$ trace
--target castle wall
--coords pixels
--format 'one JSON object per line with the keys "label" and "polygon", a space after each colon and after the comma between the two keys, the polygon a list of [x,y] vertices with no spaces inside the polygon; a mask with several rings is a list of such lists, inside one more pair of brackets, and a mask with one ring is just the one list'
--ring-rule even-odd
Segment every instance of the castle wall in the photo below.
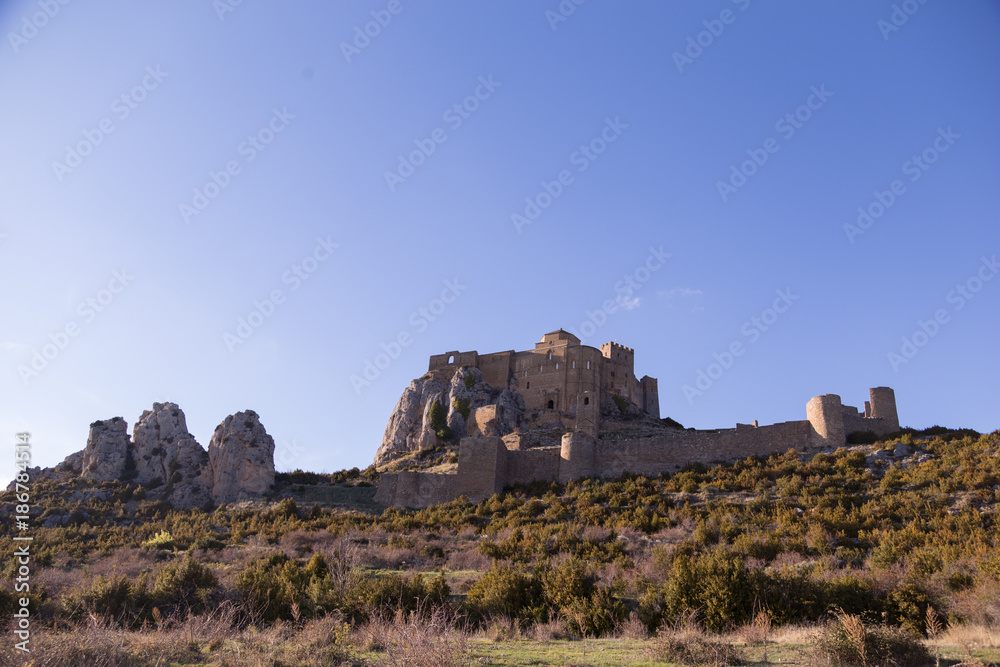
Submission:
{"label": "castle wall", "polygon": [[561,447],[545,447],[514,451],[508,451],[507,456],[509,483],[540,481],[557,481],[559,477],[560,455]]}
{"label": "castle wall", "polygon": [[750,426],[714,431],[678,430],[658,437],[623,440],[599,440],[595,449],[594,464],[595,475],[603,477],[616,477],[626,473],[653,475],[676,470],[693,463],[711,464],[756,455],[764,456],[793,449],[803,449],[813,445],[814,433],[809,421],[794,421],[759,427]]}
{"label": "castle wall", "polygon": [[508,451],[500,437],[481,437],[479,438],[462,438],[459,449],[459,463],[455,496],[464,495],[473,503],[479,502],[502,490],[505,485],[511,483],[507,468],[507,457]]}
{"label": "castle wall", "polygon": [[466,352],[453,351],[442,354],[430,356],[428,371],[451,367],[456,368],[461,366],[474,367],[478,367],[478,353],[475,351]]}
{"label": "castle wall", "polygon": [[397,505],[407,507],[424,507],[450,501],[457,497],[456,490],[457,475],[440,474],[411,471],[397,473],[382,475],[375,497],[376,502],[386,505]]}
{"label": "castle wall", "polygon": [[478,360],[478,367],[482,374],[483,381],[493,386],[503,388],[508,386],[513,370],[513,359],[515,354],[513,350],[502,352],[483,355],[479,355]]}

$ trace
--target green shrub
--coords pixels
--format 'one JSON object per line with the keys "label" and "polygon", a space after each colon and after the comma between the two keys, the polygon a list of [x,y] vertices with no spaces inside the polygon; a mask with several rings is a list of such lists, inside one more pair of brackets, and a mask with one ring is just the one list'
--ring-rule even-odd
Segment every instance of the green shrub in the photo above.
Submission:
{"label": "green shrub", "polygon": [[449,441],[453,436],[453,432],[447,424],[447,412],[438,399],[433,399],[429,409],[430,426],[440,440]]}
{"label": "green shrub", "polygon": [[473,615],[480,620],[488,616],[496,615],[535,620],[546,620],[545,603],[541,577],[527,572],[521,567],[497,563],[496,562],[469,590],[466,602]]}
{"label": "green shrub", "polygon": [[134,626],[147,617],[150,599],[145,581],[133,582],[123,575],[114,575],[107,577],[99,575],[90,587],[70,594],[63,598],[63,609],[72,619],[87,615],[99,617],[124,626]]}
{"label": "green shrub", "polygon": [[154,548],[169,550],[173,550],[175,546],[175,542],[169,531],[164,530],[159,532],[151,538],[143,543],[143,546]]}
{"label": "green shrub", "polygon": [[159,605],[168,605],[190,610],[194,613],[200,613],[206,608],[211,594],[218,586],[218,581],[209,568],[196,561],[189,550],[182,559],[168,565],[161,570],[156,580],[152,594],[153,600]]}
{"label": "green shrub", "polygon": [[847,434],[846,443],[850,445],[873,444],[879,441],[879,436],[870,430],[866,430],[864,431],[857,431]]}

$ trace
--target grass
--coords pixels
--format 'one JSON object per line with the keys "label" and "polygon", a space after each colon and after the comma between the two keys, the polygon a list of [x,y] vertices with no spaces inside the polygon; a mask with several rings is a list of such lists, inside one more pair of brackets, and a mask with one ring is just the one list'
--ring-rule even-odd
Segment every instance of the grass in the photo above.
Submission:
{"label": "grass", "polygon": [[[539,640],[534,638],[492,641],[487,630],[462,634],[449,629],[445,619],[384,618],[352,630],[333,617],[298,624],[283,623],[261,630],[250,628],[234,631],[224,610],[210,617],[165,623],[161,628],[127,632],[108,625],[89,623],[70,631],[44,631],[34,636],[30,659],[11,651],[9,645],[0,646],[0,664],[16,667],[60,667],[81,664],[101,666],[222,667],[255,666],[314,667],[321,665],[466,665],[527,667],[539,665],[665,667],[674,664],[653,659],[650,652],[656,641],[621,638]],[[746,641],[744,631],[709,636],[712,640],[733,645],[746,658],[741,664],[763,667],[767,665],[812,665],[811,646],[818,628],[812,626],[793,626],[773,629],[764,662],[764,646]],[[1000,661],[999,629],[976,626],[951,628],[935,641],[924,644],[940,647],[944,667],[957,667],[958,663],[992,665]]]}

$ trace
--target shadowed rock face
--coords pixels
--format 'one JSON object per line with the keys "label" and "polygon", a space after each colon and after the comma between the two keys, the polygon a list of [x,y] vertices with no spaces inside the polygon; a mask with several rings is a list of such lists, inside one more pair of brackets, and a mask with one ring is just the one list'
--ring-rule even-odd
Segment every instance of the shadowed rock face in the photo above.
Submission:
{"label": "shadowed rock face", "polygon": [[109,420],[97,421],[91,424],[86,446],[82,453],[81,476],[86,479],[102,482],[122,479],[126,469],[130,443],[125,420],[119,416]]}
{"label": "shadowed rock face", "polygon": [[211,495],[204,472],[209,462],[208,454],[188,431],[184,414],[175,403],[154,403],[153,409],[143,412],[133,431],[133,458],[136,468],[136,482],[151,488],[158,488],[161,484],[168,500],[177,507],[188,508],[204,506],[211,501]]}
{"label": "shadowed rock face", "polygon": [[439,402],[447,415],[447,424],[453,433],[453,443],[468,434],[467,418],[462,412],[493,405],[500,406],[499,418],[491,424],[494,430],[490,435],[505,435],[513,431],[519,424],[525,409],[524,399],[516,389],[516,379],[510,387],[498,388],[483,382],[481,369],[463,367],[454,370],[446,369],[434,370],[413,381],[400,397],[389,419],[381,445],[375,457],[375,465],[381,465],[407,454],[436,446],[438,439],[432,426],[430,413],[433,402]]}
{"label": "shadowed rock face", "polygon": [[274,484],[274,469],[273,454],[275,445],[272,437],[268,435],[255,412],[245,411],[229,416],[215,430],[208,449],[212,496],[215,503],[228,503],[262,494]]}

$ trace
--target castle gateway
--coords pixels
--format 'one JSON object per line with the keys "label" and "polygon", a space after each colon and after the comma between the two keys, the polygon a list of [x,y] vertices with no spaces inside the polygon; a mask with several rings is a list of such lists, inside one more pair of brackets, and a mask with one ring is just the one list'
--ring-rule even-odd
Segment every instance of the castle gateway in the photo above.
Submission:
{"label": "castle gateway", "polygon": [[380,465],[407,454],[459,440],[457,469],[444,472],[408,471],[382,474],[376,500],[384,504],[423,507],[464,496],[476,503],[512,484],[539,481],[565,481],[592,476],[613,478],[626,473],[653,475],[677,470],[692,463],[713,463],[795,449],[842,446],[851,433],[868,431],[880,436],[900,430],[893,389],[885,387],[873,388],[863,411],[842,404],[838,395],[815,396],[806,404],[806,419],[763,426],[739,424],[734,428],[706,430],[684,429],[659,417],[657,380],[648,376],[637,379],[634,373],[634,350],[611,342],[596,348],[582,344],[576,336],[561,329],[544,335],[531,351],[486,353],[452,351],[430,357],[429,370],[403,393],[389,421],[376,461]]}

